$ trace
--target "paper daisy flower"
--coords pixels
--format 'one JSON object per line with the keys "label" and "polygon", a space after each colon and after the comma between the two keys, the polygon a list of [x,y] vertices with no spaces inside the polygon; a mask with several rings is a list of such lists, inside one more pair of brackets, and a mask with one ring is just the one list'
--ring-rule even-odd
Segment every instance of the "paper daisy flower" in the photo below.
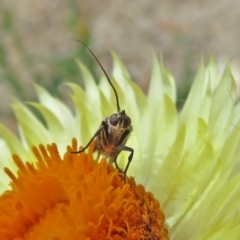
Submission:
{"label": "paper daisy flower", "polygon": [[[75,84],[68,84],[72,91],[72,98],[76,109],[74,114],[60,101],[52,96],[39,86],[35,86],[39,99],[39,103],[31,103],[43,116],[46,122],[46,126],[41,123],[24,104],[18,101],[14,102],[13,107],[19,124],[20,140],[2,125],[0,129],[1,138],[0,145],[0,165],[6,172],[0,174],[0,239],[167,239],[190,240],[210,239],[240,239],[240,219],[239,215],[240,199],[239,147],[240,141],[239,104],[235,104],[236,88],[228,63],[223,74],[219,75],[213,60],[206,67],[202,62],[185,104],[179,113],[176,108],[176,92],[174,79],[167,69],[154,57],[151,82],[147,96],[131,79],[127,71],[117,56],[113,54],[113,83],[118,93],[121,107],[131,118],[134,130],[126,145],[134,148],[134,156],[128,171],[127,183],[123,182],[122,174],[104,159],[97,161],[93,152],[94,143],[82,154],[71,154],[78,149],[77,144],[84,146],[98,129],[102,119],[117,111],[114,94],[106,79],[102,77],[97,85],[86,67],[79,63],[85,85],[84,90]],[[128,154],[121,151],[118,160],[120,168],[126,167]],[[12,161],[10,156],[14,153]],[[74,136],[77,140],[71,140]]]}

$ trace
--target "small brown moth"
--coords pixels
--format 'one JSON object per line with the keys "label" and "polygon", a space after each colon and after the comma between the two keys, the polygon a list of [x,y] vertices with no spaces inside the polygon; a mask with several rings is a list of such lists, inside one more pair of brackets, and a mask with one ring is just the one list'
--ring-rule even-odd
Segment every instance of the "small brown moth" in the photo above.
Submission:
{"label": "small brown moth", "polygon": [[110,162],[114,163],[116,168],[121,172],[122,172],[117,163],[117,157],[121,151],[128,151],[131,153],[128,157],[128,162],[124,170],[124,179],[126,182],[126,174],[130,164],[133,157],[134,151],[131,147],[125,146],[126,143],[133,129],[131,123],[131,119],[127,115],[124,110],[120,109],[119,101],[118,97],[117,92],[112,83],[105,70],[95,55],[88,46],[84,43],[78,40],[82,44],[87,48],[99,65],[106,77],[108,81],[114,92],[116,98],[117,112],[103,119],[98,130],[95,133],[84,148],[79,151],[73,152],[71,153],[77,154],[86,150],[94,139],[96,140],[94,151],[96,151],[109,159]]}

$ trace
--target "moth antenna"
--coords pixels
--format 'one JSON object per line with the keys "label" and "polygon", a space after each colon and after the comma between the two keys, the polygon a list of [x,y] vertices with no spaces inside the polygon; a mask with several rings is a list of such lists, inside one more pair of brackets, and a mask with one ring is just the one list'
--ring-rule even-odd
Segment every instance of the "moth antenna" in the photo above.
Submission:
{"label": "moth antenna", "polygon": [[92,55],[97,62],[100,67],[105,75],[114,92],[116,98],[117,110],[119,112],[120,112],[120,108],[119,101],[118,97],[117,92],[112,83],[105,70],[96,56],[88,46],[83,42],[77,39],[75,39],[79,42],[87,48],[87,49]]}

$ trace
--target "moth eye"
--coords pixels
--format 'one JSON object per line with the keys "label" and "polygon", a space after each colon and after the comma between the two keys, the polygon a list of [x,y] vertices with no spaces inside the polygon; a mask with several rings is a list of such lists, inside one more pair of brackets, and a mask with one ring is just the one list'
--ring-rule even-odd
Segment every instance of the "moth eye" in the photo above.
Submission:
{"label": "moth eye", "polygon": [[116,114],[112,114],[110,117],[110,124],[114,126],[116,126],[118,122],[118,115]]}
{"label": "moth eye", "polygon": [[126,118],[125,117],[123,127],[126,128],[130,126],[131,124],[131,120],[127,115]]}

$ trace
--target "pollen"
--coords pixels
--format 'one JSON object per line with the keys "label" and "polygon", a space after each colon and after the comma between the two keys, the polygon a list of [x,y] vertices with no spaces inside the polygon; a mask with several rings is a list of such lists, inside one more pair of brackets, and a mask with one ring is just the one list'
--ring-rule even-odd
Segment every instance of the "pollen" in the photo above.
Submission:
{"label": "pollen", "polygon": [[7,191],[0,196],[0,240],[19,239],[38,240],[93,239],[91,240],[151,239],[157,240],[168,239],[168,232],[164,220],[164,215],[160,208],[159,202],[155,199],[151,193],[145,191],[144,186],[136,184],[133,178],[127,178],[126,184],[123,179],[123,174],[118,172],[111,164],[107,163],[106,159],[95,160],[93,156],[94,144],[89,147],[88,153],[72,154],[72,151],[77,151],[77,142],[74,138],[72,142],[72,147],[68,147],[66,152],[63,157],[60,157],[56,144],[49,145],[45,147],[41,144],[38,148],[34,147],[33,150],[37,160],[34,164],[29,162],[24,163],[17,155],[13,155],[13,159],[18,168],[17,175],[13,174],[10,169],[6,168],[4,170],[11,180],[11,190]]}

